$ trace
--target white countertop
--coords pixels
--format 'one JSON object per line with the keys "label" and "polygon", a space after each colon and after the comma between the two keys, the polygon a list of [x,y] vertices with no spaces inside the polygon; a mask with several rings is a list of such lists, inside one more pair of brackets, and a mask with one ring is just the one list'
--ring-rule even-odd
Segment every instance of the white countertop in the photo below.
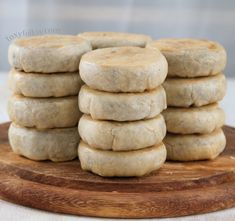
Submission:
{"label": "white countertop", "polygon": [[[0,220],[7,221],[51,221],[82,220],[103,220],[104,219],[92,218],[81,217],[68,215],[64,215],[47,212],[29,208],[7,202],[0,200]],[[216,221],[226,220],[227,221],[235,221],[235,208],[201,215],[182,217],[177,218],[161,219],[149,219],[152,220],[177,221],[195,221],[193,220],[207,221],[211,220]],[[235,79],[228,79],[227,89],[227,93],[225,97],[221,103],[221,105],[225,111],[226,115],[226,124],[235,127]],[[10,94],[7,83],[7,73],[0,73],[0,123],[10,121],[6,111],[7,101]],[[105,219],[105,220],[113,220],[115,219]]]}

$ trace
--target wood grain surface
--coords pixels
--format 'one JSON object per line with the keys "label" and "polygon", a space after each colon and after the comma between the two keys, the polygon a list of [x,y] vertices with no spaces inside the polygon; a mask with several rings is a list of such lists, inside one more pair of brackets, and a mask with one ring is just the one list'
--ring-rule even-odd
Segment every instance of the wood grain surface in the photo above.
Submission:
{"label": "wood grain surface", "polygon": [[7,133],[9,123],[0,125],[0,197],[5,200],[26,206],[54,212],[87,216],[125,218],[173,217],[204,213],[215,211],[235,206],[235,129],[227,126],[224,129],[227,139],[227,144],[226,149],[222,155],[215,160],[211,161],[203,161],[183,163],[175,162],[168,162],[159,170],[141,178],[103,178],[81,170],[78,160],[62,163],[53,163],[48,161],[38,162],[32,161],[14,154],[11,150],[8,142]]}

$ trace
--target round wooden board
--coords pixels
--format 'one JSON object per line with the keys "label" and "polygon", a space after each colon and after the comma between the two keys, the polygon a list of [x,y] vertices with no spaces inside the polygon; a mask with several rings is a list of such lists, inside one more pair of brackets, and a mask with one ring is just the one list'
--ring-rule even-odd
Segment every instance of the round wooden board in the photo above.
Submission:
{"label": "round wooden board", "polygon": [[215,160],[185,163],[168,162],[159,170],[147,176],[139,178],[103,178],[81,170],[78,160],[64,163],[53,163],[48,161],[40,162],[35,162],[16,155],[11,151],[7,137],[7,131],[10,123],[0,125],[0,197],[8,201],[35,208],[55,212],[88,216],[105,217],[128,218],[172,217],[203,213],[215,211],[235,206],[235,129],[230,127],[224,127],[227,139],[227,147],[223,154]]}

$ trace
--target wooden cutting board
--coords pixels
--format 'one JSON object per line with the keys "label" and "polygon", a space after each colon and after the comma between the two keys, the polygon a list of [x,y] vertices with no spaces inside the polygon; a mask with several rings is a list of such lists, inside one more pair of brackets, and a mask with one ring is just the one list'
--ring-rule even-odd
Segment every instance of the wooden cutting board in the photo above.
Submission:
{"label": "wooden cutting board", "polygon": [[5,200],[26,206],[54,212],[81,215],[85,216],[129,218],[170,217],[181,216],[211,212],[235,206],[235,129],[230,127],[224,127],[227,139],[227,147],[223,154],[215,160],[185,163],[181,163],[167,162],[162,169],[142,178],[103,178],[81,170],[78,160],[64,163],[53,163],[48,161],[40,162],[35,162],[22,157],[18,156],[11,152],[7,137],[7,131],[10,123],[0,125],[0,197]]}

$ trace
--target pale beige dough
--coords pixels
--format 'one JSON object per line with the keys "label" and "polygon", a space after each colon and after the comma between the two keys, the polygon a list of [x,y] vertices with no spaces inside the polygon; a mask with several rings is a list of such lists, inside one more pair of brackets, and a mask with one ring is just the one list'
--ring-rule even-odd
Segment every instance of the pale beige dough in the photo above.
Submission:
{"label": "pale beige dough", "polygon": [[168,76],[189,77],[207,76],[216,74],[224,70],[226,63],[227,58],[225,49],[219,43],[211,41],[199,39],[190,39],[188,38],[176,39],[161,39],[148,44],[146,48],[156,48],[160,50],[166,58],[168,63]]}
{"label": "pale beige dough", "polygon": [[168,133],[163,141],[166,146],[167,152],[167,160],[183,161],[206,160],[210,160],[216,158],[224,150],[226,143],[226,139],[222,129],[217,129],[211,133],[205,134],[178,135]]}
{"label": "pale beige dough", "polygon": [[74,96],[59,98],[29,98],[19,95],[14,95],[9,99],[8,106],[8,113],[11,120],[18,124],[22,126],[29,127],[35,127],[40,129],[55,128],[68,127],[72,127],[76,126],[81,115],[78,109],[78,96]]}
{"label": "pale beige dough", "polygon": [[193,78],[167,78],[163,85],[166,92],[167,100],[167,106],[184,107],[195,106],[197,107],[205,105],[216,102],[222,100],[225,95],[226,91],[226,80],[224,75],[221,73],[213,76]]}
{"label": "pale beige dough", "polygon": [[151,37],[150,37],[146,35],[129,33],[111,32],[83,32],[85,33],[80,33],[78,36],[87,40],[91,43],[93,49],[102,48],[114,47],[129,46],[145,47],[147,43],[152,41]]}
{"label": "pale beige dough", "polygon": [[13,151],[17,154],[23,156],[32,160],[50,160],[56,162],[64,161],[68,161],[73,159],[77,157],[77,146],[79,142],[79,136],[76,127],[59,129],[52,129],[40,130],[29,128],[22,127],[14,123],[12,123],[9,129],[9,141]]}
{"label": "pale beige dough", "polygon": [[82,58],[80,63],[79,70],[82,80],[90,87],[94,89],[111,92],[142,92],[146,90],[151,90],[157,88],[161,84],[162,84],[166,77],[168,68],[167,62],[165,58],[159,50],[153,50],[145,48],[131,47],[116,47],[114,48],[108,48],[95,50],[85,54]]}
{"label": "pale beige dough", "polygon": [[158,115],[157,117],[150,119],[146,120],[142,120],[130,122],[102,121],[93,119],[88,115],[83,115],[80,119],[78,129],[79,127],[79,133],[83,141],[87,143],[90,146],[94,148],[106,150],[121,151],[125,151],[145,148],[153,145],[161,143],[166,134],[166,127],[164,119],[162,115]]}
{"label": "pale beige dough", "polygon": [[20,94],[29,97],[61,97],[73,95],[77,95],[83,83],[80,77],[78,72],[57,73],[53,74],[47,74],[27,73],[12,69],[9,74],[9,84],[10,88],[14,94]]}
{"label": "pale beige dough", "polygon": [[138,176],[142,176],[148,174],[153,171],[158,169],[162,166],[165,161],[166,157],[166,151],[165,147],[163,143],[139,150],[129,151],[123,151],[119,152],[103,150],[94,149],[82,141],[81,141],[78,148],[78,154],[81,164],[82,169],[85,170],[90,171],[101,176],[108,177],[121,177]]}
{"label": "pale beige dough", "polygon": [[90,114],[93,119],[103,120],[126,121],[130,121],[153,118],[163,111],[162,110],[166,108],[166,97],[165,92],[162,86],[160,86],[156,89],[147,92],[139,93],[116,93],[104,92],[92,89],[85,85],[84,84],[81,88],[79,95],[79,105],[80,111],[86,114]]}
{"label": "pale beige dough", "polygon": [[162,113],[165,119],[167,127],[167,131],[172,133],[185,134],[201,133],[202,134],[206,133],[210,133],[219,128],[222,127],[225,121],[225,114],[223,110],[215,103],[216,104],[212,104],[200,107],[180,108],[169,107]]}
{"label": "pale beige dough", "polygon": [[36,36],[16,39],[9,47],[8,56],[9,62],[12,67],[22,70],[25,72],[51,73],[58,72],[74,72],[78,71],[79,62],[82,55],[87,52],[91,50],[91,46],[89,42],[83,39],[76,36],[68,35],[44,35],[40,36]]}

